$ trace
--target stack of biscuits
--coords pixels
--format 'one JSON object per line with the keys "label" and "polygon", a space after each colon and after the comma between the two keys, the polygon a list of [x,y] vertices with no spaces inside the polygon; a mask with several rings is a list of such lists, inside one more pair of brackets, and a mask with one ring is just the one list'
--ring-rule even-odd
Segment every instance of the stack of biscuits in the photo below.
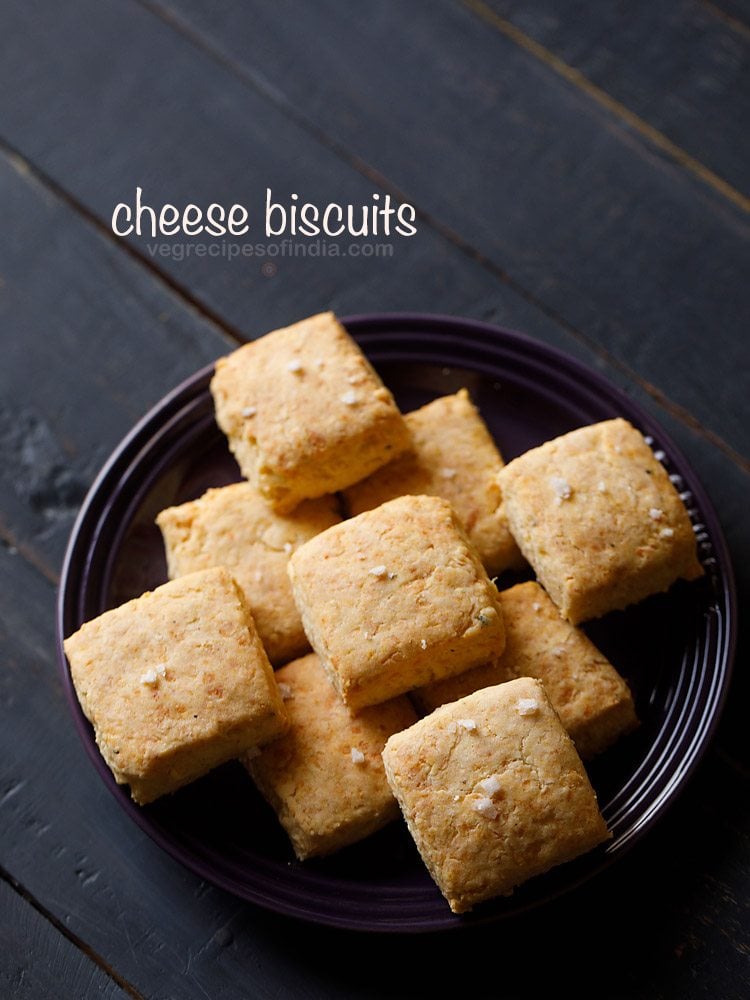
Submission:
{"label": "stack of biscuits", "polygon": [[[578,626],[702,574],[691,523],[679,495],[643,436],[623,418],[583,427],[525,453],[507,465],[466,389],[404,415],[355,342],[330,312],[263,336],[218,361],[211,386],[216,418],[245,479],[159,513],[171,581],[85,624],[64,643],[78,697],[112,773],[144,805],[236,757],[276,812],[299,860],[329,854],[371,834],[402,814],[429,871],[454,912],[460,913],[602,843],[610,836],[582,762],[600,753],[638,725],[632,696],[626,682]],[[496,575],[519,570],[534,578],[498,591]]]}

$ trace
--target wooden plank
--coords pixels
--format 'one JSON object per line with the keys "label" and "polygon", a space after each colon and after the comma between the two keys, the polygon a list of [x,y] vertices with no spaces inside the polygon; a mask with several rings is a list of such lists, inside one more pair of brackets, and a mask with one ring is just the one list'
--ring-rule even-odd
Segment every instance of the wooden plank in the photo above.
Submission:
{"label": "wooden plank", "polygon": [[[67,712],[51,660],[53,587],[20,558],[0,549],[0,579],[14,582],[1,590],[0,632],[4,669],[0,675],[0,850],[9,871],[61,922],[149,1000],[159,998],[279,997],[323,998],[441,996],[447,969],[458,969],[462,982],[470,969],[472,996],[497,997],[499,971],[495,956],[499,937],[510,960],[501,963],[504,995],[527,995],[530,974],[537,992],[596,992],[618,970],[609,995],[700,997],[710,983],[714,995],[739,1000],[748,984],[743,955],[750,944],[745,916],[750,880],[746,776],[718,752],[710,753],[696,781],[656,832],[633,854],[581,892],[512,922],[441,937],[438,960],[433,937],[407,938],[341,934],[268,915],[200,882],[163,854],[122,812],[85,758]],[[584,941],[586,961],[570,963]],[[545,941],[545,963],[538,963],[538,941]]]}
{"label": "wooden plank", "polygon": [[750,48],[750,41],[709,8],[692,0],[629,3],[627,10],[611,4],[590,5],[580,0],[562,5],[551,0],[530,5],[514,0],[465,0],[480,17],[495,13],[494,26],[498,31],[509,25],[546,49],[541,58],[559,59],[583,75],[582,87],[591,82],[681,149],[741,193],[750,194],[750,179],[747,168],[748,157],[747,122],[750,115],[750,90],[745,84]]}
{"label": "wooden plank", "polygon": [[50,571],[59,561],[75,514],[87,487],[113,446],[165,391],[229,348],[232,342],[108,240],[103,238],[34,180],[20,165],[0,156],[0,194],[7,235],[0,252],[0,319],[3,363],[0,367],[0,531],[27,552],[42,552]]}
{"label": "wooden plank", "polygon": [[[385,178],[460,241],[472,247],[534,301],[684,407],[740,453],[750,456],[750,434],[742,412],[744,391],[734,375],[745,364],[744,345],[732,332],[742,327],[748,312],[746,218],[736,206],[656,149],[576,87],[467,10],[448,0],[424,7],[384,0],[364,8],[331,0],[311,6],[296,0],[282,0],[272,8],[222,0],[209,9],[193,0],[150,3],[246,88],[244,94],[264,93],[316,137]],[[22,147],[60,177],[65,167],[42,149],[28,125],[12,129]],[[88,178],[75,189],[92,201],[97,180]],[[726,406],[717,410],[714,386],[721,384]],[[80,124],[68,118],[66,128],[80,133]],[[103,107],[94,115],[106,131]],[[300,172],[291,183],[306,183]]]}
{"label": "wooden plank", "polygon": [[6,882],[0,879],[0,995],[17,1000],[58,1000],[62,997],[70,997],[79,1000],[106,1000],[137,995],[125,990],[100,967],[72,943]]}

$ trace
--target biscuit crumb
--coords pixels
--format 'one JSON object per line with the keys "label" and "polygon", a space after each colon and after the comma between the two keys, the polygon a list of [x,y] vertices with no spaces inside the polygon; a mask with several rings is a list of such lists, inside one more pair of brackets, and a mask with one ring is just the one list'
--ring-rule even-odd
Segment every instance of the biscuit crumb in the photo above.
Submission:
{"label": "biscuit crumb", "polygon": [[373,567],[368,571],[368,574],[380,578],[382,578],[388,575],[386,566],[381,564]]}
{"label": "biscuit crumb", "polygon": [[560,504],[565,500],[571,499],[572,494],[572,489],[569,483],[564,478],[556,476],[552,476],[549,480],[556,497],[557,503]]}
{"label": "biscuit crumb", "polygon": [[517,710],[519,715],[525,716],[535,715],[539,708],[539,704],[537,700],[532,698],[520,698],[517,703]]}
{"label": "biscuit crumb", "polygon": [[498,814],[497,808],[491,798],[484,796],[477,799],[472,802],[472,808],[479,813],[489,819],[494,819]]}
{"label": "biscuit crumb", "polygon": [[649,517],[656,521],[661,520],[664,514],[663,510],[659,508],[653,507],[649,511]]}
{"label": "biscuit crumb", "polygon": [[259,746],[254,746],[247,750],[244,754],[245,760],[251,760],[257,758],[261,752]]}
{"label": "biscuit crumb", "polygon": [[350,753],[351,761],[355,764],[361,764],[365,762],[365,757],[363,753],[357,747],[353,747],[350,749]]}
{"label": "biscuit crumb", "polygon": [[286,683],[282,682],[278,682],[279,692],[283,701],[288,701],[293,698],[293,691],[290,685]]}
{"label": "biscuit crumb", "polygon": [[356,405],[359,401],[359,397],[357,393],[352,390],[349,390],[340,397],[342,402],[347,405],[351,406]]}
{"label": "biscuit crumb", "polygon": [[247,418],[254,416],[257,412],[257,408],[254,406],[247,406],[242,409],[241,412],[242,417]]}

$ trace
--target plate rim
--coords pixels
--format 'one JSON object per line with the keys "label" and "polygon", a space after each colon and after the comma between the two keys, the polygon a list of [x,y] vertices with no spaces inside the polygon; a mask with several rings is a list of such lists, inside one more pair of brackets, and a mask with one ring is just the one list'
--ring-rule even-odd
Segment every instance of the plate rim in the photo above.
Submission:
{"label": "plate rim", "polygon": [[[630,416],[636,415],[641,426],[657,433],[659,442],[673,456],[680,469],[692,475],[691,488],[710,533],[711,542],[721,575],[721,588],[727,608],[728,632],[721,659],[713,663],[721,672],[721,685],[709,719],[682,772],[655,808],[617,853],[602,851],[597,863],[553,892],[507,911],[479,912],[457,917],[446,910],[445,919],[422,919],[414,925],[377,920],[372,916],[356,921],[330,913],[310,913],[308,908],[267,898],[267,894],[244,892],[228,878],[213,870],[198,857],[186,855],[143,810],[133,804],[122,787],[117,785],[103,762],[77,698],[64,651],[63,640],[71,584],[82,536],[104,491],[123,465],[136,460],[141,448],[140,443],[152,427],[156,431],[167,412],[170,419],[180,412],[179,406],[201,391],[198,387],[212,375],[216,362],[205,364],[162,396],[133,426],[110,453],[87,492],[70,532],[58,585],[55,619],[57,661],[69,710],[90,762],[121,806],[145,833],[172,857],[201,878],[245,900],[272,911],[309,922],[349,930],[386,933],[422,933],[474,926],[511,918],[575,891],[629,852],[673,806],[687,788],[694,773],[712,743],[726,703],[735,661],[737,637],[737,594],[730,552],[716,511],[692,465],[659,422],[606,375],[555,345],[521,332],[481,320],[438,313],[410,312],[358,313],[339,318],[356,339],[423,332],[472,333],[479,341],[508,342],[516,348],[527,348],[544,359],[554,361],[606,394]],[[100,523],[107,508],[106,501],[95,520]],[[94,538],[90,538],[85,550],[89,556]]]}

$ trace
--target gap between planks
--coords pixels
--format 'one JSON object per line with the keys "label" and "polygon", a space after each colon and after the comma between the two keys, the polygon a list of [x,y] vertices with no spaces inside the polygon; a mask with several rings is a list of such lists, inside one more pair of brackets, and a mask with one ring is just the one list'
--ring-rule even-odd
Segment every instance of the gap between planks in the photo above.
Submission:
{"label": "gap between planks", "polygon": [[24,887],[3,867],[0,867],[0,879],[6,883],[10,888],[75,947],[80,951],[109,977],[124,992],[135,1000],[148,1000],[145,996],[126,980],[95,951],[88,944],[75,934],[50,912]]}
{"label": "gap between planks", "polygon": [[725,23],[729,28],[742,36],[746,39],[750,39],[750,27],[741,20],[723,9],[709,0],[698,0],[699,4],[715,17]]}
{"label": "gap between planks", "polygon": [[567,82],[573,85],[684,169],[744,212],[750,214],[750,199],[671,140],[661,132],[591,81],[577,69],[571,66],[508,20],[497,13],[482,0],[459,0],[462,5],[513,43],[540,61]]}

